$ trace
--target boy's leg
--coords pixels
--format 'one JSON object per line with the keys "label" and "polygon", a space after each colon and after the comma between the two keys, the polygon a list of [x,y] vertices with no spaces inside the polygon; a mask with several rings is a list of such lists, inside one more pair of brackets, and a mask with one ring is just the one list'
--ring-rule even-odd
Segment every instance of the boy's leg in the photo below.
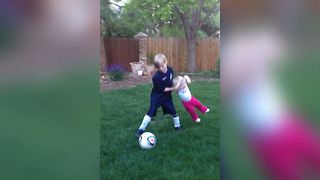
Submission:
{"label": "boy's leg", "polygon": [[163,111],[171,114],[173,118],[174,128],[176,129],[180,129],[180,120],[178,114],[177,115],[173,102],[171,101],[173,100],[169,101],[163,104],[162,107]]}
{"label": "boy's leg", "polygon": [[142,136],[140,135],[143,134],[146,128],[151,121],[151,117],[150,116],[146,114],[143,119],[141,125],[140,125],[138,130],[136,132],[136,136],[138,137]]}
{"label": "boy's leg", "polygon": [[181,124],[180,126],[180,120],[178,115],[176,113],[173,117],[174,128],[176,129],[180,129]]}
{"label": "boy's leg", "polygon": [[144,133],[145,130],[149,123],[150,123],[153,116],[157,110],[159,106],[159,105],[151,100],[149,109],[147,113],[144,117],[140,125],[138,131],[137,129],[136,136],[139,137],[140,137],[141,134]]}
{"label": "boy's leg", "polygon": [[139,128],[140,129],[144,131],[150,122],[151,121],[151,117],[150,116],[146,114],[144,117],[142,122]]}
{"label": "boy's leg", "polygon": [[204,113],[209,109],[207,107],[201,104],[201,102],[194,97],[193,96],[191,100],[190,100],[195,107],[202,113]]}
{"label": "boy's leg", "polygon": [[195,110],[193,105],[189,102],[186,102],[182,101],[182,103],[185,108],[190,115],[193,121],[195,122],[198,118],[198,116]]}

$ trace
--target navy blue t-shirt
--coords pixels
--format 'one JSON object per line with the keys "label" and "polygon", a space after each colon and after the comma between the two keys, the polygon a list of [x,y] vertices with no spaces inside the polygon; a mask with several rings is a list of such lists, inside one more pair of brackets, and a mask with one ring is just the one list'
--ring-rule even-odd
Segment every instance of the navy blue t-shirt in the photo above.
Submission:
{"label": "navy blue t-shirt", "polygon": [[154,75],[152,79],[153,83],[153,86],[151,94],[151,99],[150,106],[149,110],[147,114],[151,117],[155,115],[158,108],[161,106],[163,109],[164,114],[168,114],[167,113],[171,114],[175,116],[176,115],[176,111],[172,101],[171,91],[165,92],[164,93],[164,89],[167,87],[172,87],[173,85],[173,79],[174,73],[172,68],[168,66],[167,68],[167,72],[163,73],[159,71]]}
{"label": "navy blue t-shirt", "polygon": [[153,83],[152,94],[158,94],[167,95],[171,95],[171,91],[167,92],[164,92],[164,89],[167,87],[172,87],[173,85],[173,77],[174,73],[172,68],[168,66],[167,68],[167,72],[165,73],[163,73],[159,71],[154,75],[152,79]]}

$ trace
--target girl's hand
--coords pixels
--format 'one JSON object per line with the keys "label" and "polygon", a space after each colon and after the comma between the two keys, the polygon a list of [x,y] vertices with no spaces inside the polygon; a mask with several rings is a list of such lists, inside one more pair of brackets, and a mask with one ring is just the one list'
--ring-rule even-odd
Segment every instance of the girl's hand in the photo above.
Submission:
{"label": "girl's hand", "polygon": [[191,80],[190,77],[188,75],[184,75],[184,77],[183,77],[189,85],[190,82],[191,84]]}

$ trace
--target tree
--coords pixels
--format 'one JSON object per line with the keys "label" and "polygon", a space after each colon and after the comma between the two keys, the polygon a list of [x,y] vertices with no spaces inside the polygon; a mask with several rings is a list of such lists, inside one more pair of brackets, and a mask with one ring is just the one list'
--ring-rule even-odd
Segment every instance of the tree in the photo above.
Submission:
{"label": "tree", "polygon": [[[131,32],[126,27],[121,24],[130,24],[128,23],[123,23],[122,21],[121,14],[124,7],[118,4],[121,0],[112,0],[114,1],[106,0],[100,0],[100,71],[104,73],[106,68],[107,61],[105,51],[104,38],[107,37],[128,37],[133,36]],[[112,8],[111,6],[115,7],[117,8]]]}
{"label": "tree", "polygon": [[110,7],[110,6],[112,3],[108,0],[101,0],[100,3],[100,72],[104,73],[106,69],[106,66],[107,62],[105,49],[104,38],[109,32],[108,33],[107,27],[112,25],[112,18],[116,16],[116,14]]}
{"label": "tree", "polygon": [[121,0],[119,0],[112,2],[108,0],[101,0],[100,11],[101,17],[103,29],[104,37],[113,37],[132,38],[134,35],[151,27],[153,23],[152,19],[142,13],[143,9],[139,8],[137,3],[133,0],[128,3],[124,5],[119,5]]}
{"label": "tree", "polygon": [[103,73],[105,72],[105,67],[107,63],[106,55],[105,52],[104,37],[105,31],[104,24],[104,20],[106,20],[111,11],[110,12],[109,5],[110,4],[109,0],[101,0],[100,3],[100,72]]}
{"label": "tree", "polygon": [[196,55],[196,43],[197,33],[198,31],[202,26],[209,18],[212,14],[218,13],[220,10],[220,2],[219,0],[209,1],[205,2],[205,0],[197,0],[192,2],[190,1],[193,6],[188,7],[184,5],[183,4],[182,2],[178,3],[176,3],[180,1],[177,0],[173,5],[175,11],[178,15],[183,24],[185,35],[185,36],[187,43],[187,55],[188,67],[188,71],[193,72],[196,70],[196,63],[195,59]]}
{"label": "tree", "polygon": [[104,37],[102,31],[103,33],[102,25],[100,25],[100,72],[104,73],[105,72],[105,68],[107,67],[105,67],[107,63],[106,55],[104,41]]}
{"label": "tree", "polygon": [[112,37],[114,33],[116,33],[117,32],[114,27],[115,27],[117,23],[116,22],[118,18],[119,20],[119,14],[120,12],[116,10],[111,8],[111,4],[112,5],[117,3],[111,3],[110,0],[101,0],[100,3],[100,25],[102,26],[101,29],[102,30],[101,32],[103,36]]}
{"label": "tree", "polygon": [[150,36],[157,35],[166,36],[170,35],[179,36],[183,32],[187,42],[187,53],[188,71],[193,73],[196,69],[196,39],[199,34],[203,37],[209,36],[219,29],[220,18],[219,14],[220,10],[220,0],[131,0],[124,6],[118,6],[118,10],[112,10],[110,7],[110,1],[106,0],[101,0],[101,17],[104,23],[103,26],[105,29],[104,36],[111,37],[132,37],[137,33],[142,31]]}
{"label": "tree", "polygon": [[195,72],[196,68],[196,62],[195,58],[196,48],[196,40],[198,32],[202,27],[205,31],[207,26],[207,33],[213,33],[208,31],[208,26],[214,29],[218,29],[217,27],[213,27],[220,23],[214,22],[215,18],[220,11],[220,0],[133,0],[130,2],[138,4],[139,9],[142,9],[145,17],[148,17],[154,20],[150,22],[156,22],[153,26],[160,29],[174,23],[177,25],[176,20],[180,20],[184,33],[187,43],[187,50],[188,72]]}

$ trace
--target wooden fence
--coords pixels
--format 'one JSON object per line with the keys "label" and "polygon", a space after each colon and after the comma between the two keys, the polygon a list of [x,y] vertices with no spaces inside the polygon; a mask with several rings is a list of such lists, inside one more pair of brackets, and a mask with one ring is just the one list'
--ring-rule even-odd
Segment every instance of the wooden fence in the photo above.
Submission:
{"label": "wooden fence", "polygon": [[[173,67],[176,71],[183,72],[187,72],[188,65],[187,60],[187,48],[185,39],[177,38],[148,38],[147,47],[147,56],[152,56],[158,53],[164,53],[168,60],[168,64]],[[214,38],[205,38],[203,39],[198,39],[196,43],[196,63],[197,71],[205,71],[214,70],[216,67],[216,62],[220,52],[220,44],[218,39]]]}
{"label": "wooden fence", "polygon": [[138,39],[130,38],[108,38],[106,39],[105,40],[105,49],[107,61],[107,66],[111,65],[112,64],[119,64],[123,66],[127,71],[131,71],[131,67],[129,63],[139,61],[139,41]]}
{"label": "wooden fence", "polygon": [[[187,62],[187,53],[186,40],[182,38],[163,38],[151,37],[147,39],[147,45],[146,50],[147,58],[151,58],[158,53],[164,53],[168,60],[168,64],[173,67],[175,71],[180,72],[187,72],[188,63]],[[130,71],[130,67],[129,63],[135,61],[137,62],[139,59],[139,41],[136,39],[120,39],[106,39],[105,41],[106,49],[107,65],[114,64],[119,64],[123,65],[126,69]],[[216,67],[216,62],[220,54],[220,44],[219,39],[215,38],[205,38],[197,40],[196,49],[196,61],[197,71],[205,71],[214,70]]]}

